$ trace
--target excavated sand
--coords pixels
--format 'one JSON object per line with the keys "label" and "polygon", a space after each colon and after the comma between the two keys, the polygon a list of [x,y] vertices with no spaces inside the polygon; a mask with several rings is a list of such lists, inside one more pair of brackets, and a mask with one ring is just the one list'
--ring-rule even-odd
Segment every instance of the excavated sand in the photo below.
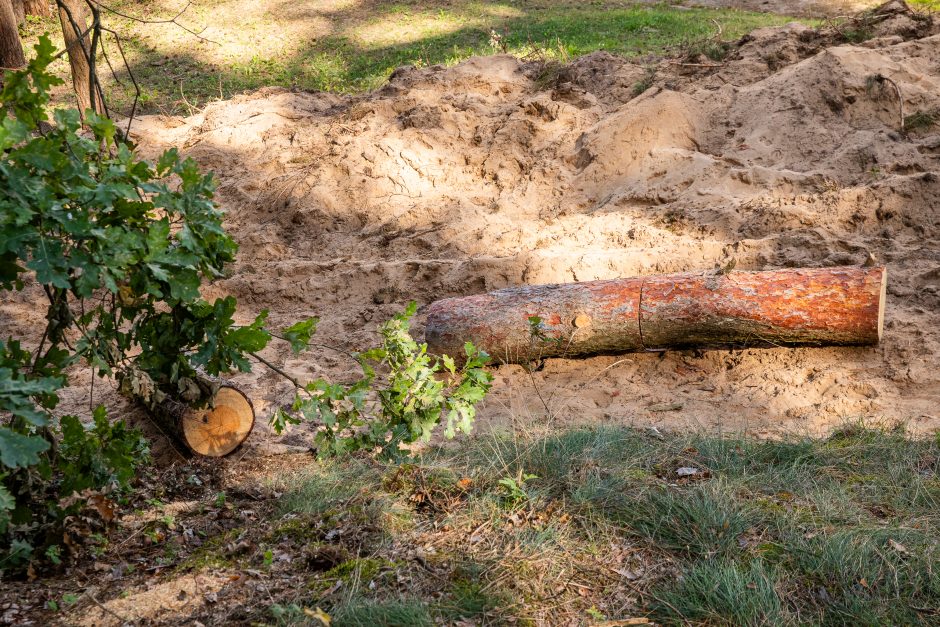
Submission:
{"label": "excavated sand", "polygon": [[[735,257],[738,269],[861,264],[871,255],[888,267],[889,285],[884,340],[878,347],[673,352],[550,361],[531,376],[518,366],[500,366],[478,426],[609,423],[732,431],[772,436],[785,432],[820,433],[849,421],[903,422],[916,432],[940,429],[940,124],[900,132],[898,97],[891,82],[871,80],[875,74],[890,78],[902,93],[905,114],[940,112],[940,25],[889,5],[877,21],[875,38],[858,45],[838,45],[837,35],[796,25],[753,32],[717,67],[660,62],[651,89],[633,96],[648,69],[600,52],[561,68],[499,56],[472,59],[455,67],[401,68],[380,91],[357,97],[269,89],[209,106],[191,119],[149,117],[136,122],[136,136],[148,153],[174,145],[216,173],[229,230],[242,247],[229,277],[207,289],[206,296],[236,295],[246,318],[267,307],[275,325],[318,314],[321,341],[354,350],[372,345],[376,327],[414,298],[419,304],[516,285],[712,269]],[[323,350],[297,358],[279,348],[264,355],[299,376],[353,377],[355,365],[341,354]],[[265,417],[293,393],[277,375],[259,370],[242,378]],[[263,427],[253,441],[274,441]],[[287,442],[303,442],[303,430]]]}
{"label": "excavated sand", "polygon": [[[633,97],[648,69],[600,52],[558,69],[505,56],[476,58],[452,68],[399,69],[383,89],[359,98],[269,90],[209,106],[201,115],[186,119],[147,118],[135,128],[148,149],[176,146],[217,172],[230,230],[243,247],[231,277],[212,287],[208,295],[235,294],[248,314],[267,307],[277,322],[319,314],[321,340],[356,350],[370,346],[376,326],[413,299],[420,303],[516,285],[710,269],[735,257],[739,269],[856,264],[872,255],[889,269],[885,340],[876,348],[786,349],[639,354],[578,360],[550,360],[532,378],[519,366],[501,366],[480,422],[625,423],[666,427],[698,427],[765,434],[825,431],[848,420],[901,421],[918,431],[940,428],[940,127],[934,125],[902,134],[894,85],[869,78],[880,73],[898,84],[907,116],[940,111],[940,36],[936,24],[888,7],[877,37],[861,45],[833,45],[832,36],[797,25],[753,32],[719,68],[660,63],[652,89]],[[272,350],[268,356],[301,376],[350,377],[355,370],[347,358],[327,352],[294,359]],[[260,373],[245,380],[269,411],[291,396],[275,375]]]}

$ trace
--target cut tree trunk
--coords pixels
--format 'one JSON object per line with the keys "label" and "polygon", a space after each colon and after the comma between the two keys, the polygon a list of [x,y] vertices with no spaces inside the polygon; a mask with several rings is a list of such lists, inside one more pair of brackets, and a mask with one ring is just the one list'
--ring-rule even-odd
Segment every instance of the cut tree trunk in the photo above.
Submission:
{"label": "cut tree trunk", "polygon": [[17,18],[12,0],[0,0],[0,72],[11,69],[18,69],[25,66],[26,62],[19,34]]}
{"label": "cut tree trunk", "polygon": [[571,357],[622,352],[684,348],[855,345],[877,344],[882,334],[887,270],[883,268],[840,267],[747,272],[683,274],[552,285],[518,287],[470,297],[446,299],[429,305],[425,337],[431,352],[459,357],[467,340],[489,353],[497,362],[518,363],[549,357]]}
{"label": "cut tree trunk", "polygon": [[216,382],[208,384],[214,391],[208,407],[201,409],[194,409],[188,404],[172,399],[166,399],[150,407],[153,414],[167,431],[191,452],[200,455],[215,457],[222,457],[235,451],[247,438],[253,428],[255,417],[253,405],[246,394],[229,382]]}
{"label": "cut tree trunk", "polygon": [[74,91],[78,102],[78,106],[81,119],[85,120],[86,110],[91,108],[97,113],[101,114],[105,109],[96,88],[92,98],[91,66],[89,62],[91,43],[89,35],[81,36],[87,29],[87,20],[88,10],[84,0],[60,0],[58,12],[71,70]]}
{"label": "cut tree trunk", "polygon": [[[463,347],[467,340],[489,353],[494,360],[507,363],[522,363],[532,359],[641,350],[643,346],[638,316],[643,278],[550,285],[522,286],[469,297],[441,300],[430,305],[425,334],[430,351],[458,358],[464,354]],[[532,318],[542,319],[536,327]]]}

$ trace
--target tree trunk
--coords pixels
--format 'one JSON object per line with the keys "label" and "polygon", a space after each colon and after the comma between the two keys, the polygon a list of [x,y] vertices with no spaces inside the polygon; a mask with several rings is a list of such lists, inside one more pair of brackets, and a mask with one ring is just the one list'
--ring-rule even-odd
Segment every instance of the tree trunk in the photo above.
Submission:
{"label": "tree trunk", "polygon": [[[693,347],[719,347],[877,344],[882,334],[886,279],[885,268],[844,267],[749,272],[681,274],[555,285],[525,286],[469,297],[447,299],[430,304],[425,335],[431,352],[460,356],[466,340],[489,353],[495,360],[514,364],[547,357],[570,357],[630,351]],[[540,325],[533,325],[532,316],[542,319]]]}
{"label": "tree trunk", "polygon": [[70,64],[74,90],[77,98],[81,117],[84,121],[87,109],[92,109],[99,114],[104,111],[100,96],[96,90],[92,99],[91,67],[89,61],[91,46],[90,35],[80,36],[87,30],[87,7],[84,0],[59,0],[59,17]]}
{"label": "tree trunk", "polygon": [[214,390],[208,407],[198,410],[185,403],[168,398],[150,407],[152,413],[168,433],[184,445],[192,453],[214,457],[221,457],[232,453],[246,440],[253,428],[255,417],[253,405],[246,394],[229,382],[216,382],[210,385]]}
{"label": "tree trunk", "polygon": [[3,70],[23,68],[26,62],[18,30],[16,14],[11,0],[0,0],[0,66]]}
{"label": "tree trunk", "polygon": [[12,5],[17,26],[22,26],[25,22],[26,13],[23,0],[12,0]]}
{"label": "tree trunk", "polygon": [[23,5],[25,10],[25,14],[35,16],[48,17],[52,16],[52,11],[50,2],[47,0],[22,0]]}

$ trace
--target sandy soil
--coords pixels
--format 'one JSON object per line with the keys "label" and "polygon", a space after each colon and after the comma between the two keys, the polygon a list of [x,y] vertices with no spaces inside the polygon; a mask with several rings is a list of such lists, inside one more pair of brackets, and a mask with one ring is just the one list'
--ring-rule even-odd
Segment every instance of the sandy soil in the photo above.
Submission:
{"label": "sandy soil", "polygon": [[[850,419],[901,421],[920,431],[940,427],[940,178],[940,135],[936,124],[902,134],[896,92],[873,87],[869,78],[880,73],[899,85],[906,116],[940,110],[940,38],[937,25],[900,12],[878,20],[875,38],[858,45],[838,45],[838,33],[819,33],[799,25],[757,31],[741,41],[726,62],[709,67],[659,63],[652,88],[634,98],[635,86],[649,70],[600,52],[558,69],[503,56],[476,58],[453,68],[399,69],[384,89],[360,98],[269,90],[210,106],[192,119],[149,117],[135,127],[139,138],[150,150],[175,145],[217,172],[231,231],[243,247],[231,277],[212,287],[209,295],[236,294],[247,313],[268,307],[276,321],[319,314],[322,337],[353,349],[369,346],[376,325],[413,299],[420,303],[516,285],[710,269],[734,256],[742,269],[863,263],[870,253],[890,270],[885,339],[877,348],[787,349],[646,354],[548,362],[533,378],[517,366],[500,366],[482,421],[612,422],[747,431],[758,434],[823,431]],[[351,375],[349,360],[331,354],[295,359],[269,355],[301,376]],[[274,375],[260,373],[246,382],[270,409],[290,396]]]}
{"label": "sandy soil", "polygon": [[[874,25],[876,37],[859,45],[839,45],[840,34],[799,26],[759,30],[739,42],[725,63],[660,61],[651,88],[635,97],[635,86],[651,70],[601,52],[564,66],[547,66],[504,56],[476,58],[455,67],[400,68],[381,91],[355,97],[271,89],[211,105],[194,118],[147,117],[136,122],[135,135],[147,153],[174,145],[217,173],[229,229],[242,247],[230,277],[206,289],[206,296],[236,295],[245,319],[266,307],[275,325],[318,314],[321,340],[355,350],[373,345],[375,328],[413,298],[420,304],[514,285],[576,281],[667,272],[708,270],[735,257],[739,270],[863,263],[870,254],[889,268],[885,339],[875,348],[777,349],[641,354],[548,362],[532,376],[516,365],[495,368],[496,383],[478,422],[480,426],[611,423],[748,432],[759,435],[819,433],[850,420],[901,422],[920,432],[940,428],[940,127],[936,124],[901,133],[896,91],[873,86],[870,76],[881,74],[896,82],[908,117],[940,110],[940,25],[890,8]],[[265,356],[299,376],[350,378],[357,372],[347,356],[326,351],[296,358],[271,348]],[[290,384],[261,369],[242,378],[265,418],[291,398]],[[27,325],[33,316],[25,298],[3,306],[4,312]],[[262,419],[251,442],[267,447],[277,442]],[[81,374],[69,404],[88,406]],[[281,442],[303,445],[308,434],[299,431]]]}

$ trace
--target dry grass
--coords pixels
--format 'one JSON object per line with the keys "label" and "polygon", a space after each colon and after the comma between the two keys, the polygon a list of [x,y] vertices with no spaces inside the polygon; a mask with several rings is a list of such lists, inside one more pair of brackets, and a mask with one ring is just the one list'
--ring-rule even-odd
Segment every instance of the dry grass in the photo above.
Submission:
{"label": "dry grass", "polygon": [[[474,624],[572,624],[644,618],[660,623],[773,624],[909,624],[937,620],[940,603],[940,574],[933,569],[940,552],[935,536],[940,526],[940,448],[936,441],[907,439],[903,433],[851,426],[826,439],[772,442],[699,436],[661,435],[624,428],[580,430],[538,437],[513,435],[474,438],[461,446],[429,450],[414,463],[392,468],[361,459],[313,465],[278,504],[272,529],[256,550],[283,551],[306,561],[307,588],[284,594],[268,609],[267,619],[284,624],[318,624],[309,614],[318,606],[346,624],[421,625],[464,620]],[[254,620],[266,619],[260,608]]]}

